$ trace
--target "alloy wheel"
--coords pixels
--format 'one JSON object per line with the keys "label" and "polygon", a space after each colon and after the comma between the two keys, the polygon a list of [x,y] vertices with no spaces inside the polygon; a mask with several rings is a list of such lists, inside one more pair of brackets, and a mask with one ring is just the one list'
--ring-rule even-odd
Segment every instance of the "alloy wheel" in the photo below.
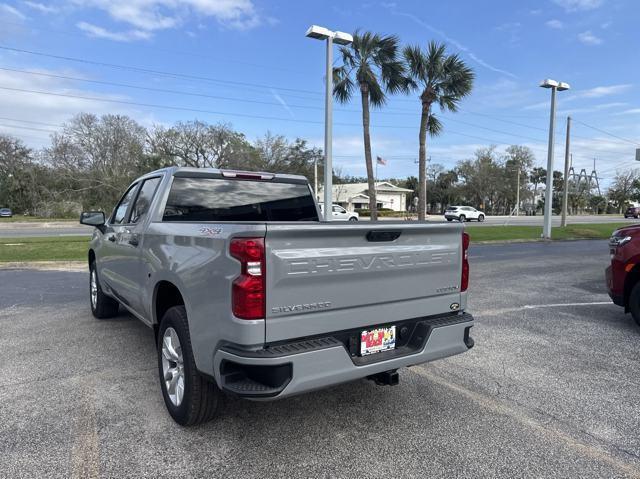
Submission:
{"label": "alloy wheel", "polygon": [[184,364],[181,345],[177,334],[174,328],[170,327],[164,331],[162,346],[162,369],[166,392],[170,400],[174,406],[178,407],[182,402],[184,395],[185,383]]}

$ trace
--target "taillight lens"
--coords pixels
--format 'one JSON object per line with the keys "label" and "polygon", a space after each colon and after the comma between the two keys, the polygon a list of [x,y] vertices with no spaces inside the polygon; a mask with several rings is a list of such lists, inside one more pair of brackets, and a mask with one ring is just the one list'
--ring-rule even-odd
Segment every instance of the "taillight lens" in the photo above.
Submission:
{"label": "taillight lens", "polygon": [[235,316],[242,319],[263,319],[265,315],[266,294],[265,285],[265,251],[263,238],[235,238],[230,241],[230,255],[241,262],[241,273],[232,283],[232,311]]}
{"label": "taillight lens", "polygon": [[461,284],[461,291],[463,292],[468,289],[469,279],[469,272],[468,251],[470,240],[468,233],[462,232],[462,261]]}

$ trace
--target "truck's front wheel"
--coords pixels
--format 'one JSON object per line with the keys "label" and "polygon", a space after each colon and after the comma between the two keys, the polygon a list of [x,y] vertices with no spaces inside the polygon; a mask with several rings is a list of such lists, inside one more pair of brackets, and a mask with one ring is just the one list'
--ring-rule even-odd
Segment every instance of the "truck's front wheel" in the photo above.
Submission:
{"label": "truck's front wheel", "polygon": [[91,310],[94,317],[100,319],[110,318],[118,314],[119,308],[118,302],[103,293],[98,277],[95,261],[90,264],[90,300]]}
{"label": "truck's front wheel", "polygon": [[170,308],[165,314],[160,325],[158,336],[158,363],[161,388],[166,406],[173,419],[178,423],[184,426],[195,425],[212,419],[216,414],[220,401],[220,391],[215,384],[197,371],[193,355],[188,327],[186,311],[183,305]]}

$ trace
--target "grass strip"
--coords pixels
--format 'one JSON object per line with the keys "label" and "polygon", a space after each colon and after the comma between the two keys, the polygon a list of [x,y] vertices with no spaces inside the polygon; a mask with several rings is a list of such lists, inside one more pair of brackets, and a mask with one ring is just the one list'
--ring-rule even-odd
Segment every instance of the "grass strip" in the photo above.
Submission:
{"label": "grass strip", "polygon": [[65,236],[63,237],[18,237],[0,238],[0,262],[41,261],[72,261],[79,260],[81,261],[86,259],[90,237],[86,236]]}
{"label": "grass strip", "polygon": [[[515,225],[499,226],[481,226],[468,224],[465,229],[469,234],[472,242],[488,241],[537,240],[541,238],[542,230],[542,226],[519,226]],[[600,223],[596,224],[587,223],[583,224],[572,224],[565,227],[556,227],[552,228],[552,240],[589,239],[608,239],[613,231],[624,226],[630,226],[629,223]]]}

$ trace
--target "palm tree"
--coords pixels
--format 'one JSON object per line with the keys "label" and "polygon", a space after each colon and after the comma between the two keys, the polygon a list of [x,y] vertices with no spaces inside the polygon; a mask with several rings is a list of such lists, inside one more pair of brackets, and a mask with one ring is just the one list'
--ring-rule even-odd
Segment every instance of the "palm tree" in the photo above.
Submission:
{"label": "palm tree", "polygon": [[447,55],[445,45],[430,41],[426,52],[422,51],[419,46],[407,46],[404,50],[404,55],[411,80],[408,87],[421,90],[419,98],[422,107],[419,134],[419,185],[418,196],[419,200],[418,213],[418,220],[425,220],[426,194],[426,136],[428,132],[432,137],[442,132],[442,125],[432,113],[432,107],[435,102],[439,105],[441,111],[457,111],[459,101],[470,93],[474,78],[474,73],[457,54]]}
{"label": "palm tree", "polygon": [[372,220],[377,220],[377,209],[374,170],[371,150],[370,129],[370,107],[382,107],[386,101],[386,94],[407,91],[407,80],[403,63],[399,57],[398,50],[399,39],[395,36],[383,36],[369,32],[361,32],[356,31],[353,36],[353,41],[350,45],[341,47],[342,66],[333,69],[334,81],[334,95],[340,103],[346,103],[350,101],[356,89],[360,90],[362,109],[362,118],[364,142],[364,148],[368,183],[369,205]]}

